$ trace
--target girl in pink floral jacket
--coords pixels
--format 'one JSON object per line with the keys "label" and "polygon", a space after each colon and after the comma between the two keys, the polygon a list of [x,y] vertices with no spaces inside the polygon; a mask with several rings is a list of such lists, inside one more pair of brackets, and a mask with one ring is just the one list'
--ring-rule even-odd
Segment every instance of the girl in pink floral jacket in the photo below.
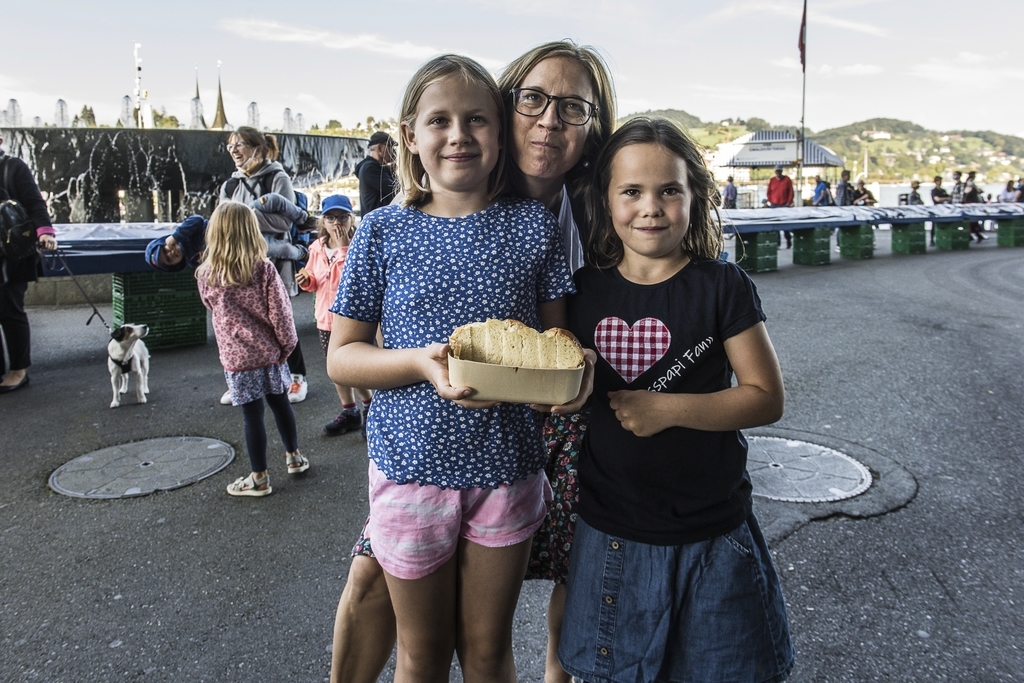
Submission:
{"label": "girl in pink floral jacket", "polygon": [[271,408],[286,452],[286,461],[289,474],[305,472],[310,462],[299,452],[295,417],[287,397],[291,376],[287,361],[298,340],[289,298],[283,282],[267,256],[267,243],[261,235],[252,209],[242,203],[224,202],[214,211],[207,230],[204,260],[196,272],[201,300],[212,312],[214,330],[232,404],[242,406],[246,444],[252,470],[249,476],[238,479],[227,487],[228,495],[263,497],[271,493],[267,464],[267,438],[264,422],[264,397]]}

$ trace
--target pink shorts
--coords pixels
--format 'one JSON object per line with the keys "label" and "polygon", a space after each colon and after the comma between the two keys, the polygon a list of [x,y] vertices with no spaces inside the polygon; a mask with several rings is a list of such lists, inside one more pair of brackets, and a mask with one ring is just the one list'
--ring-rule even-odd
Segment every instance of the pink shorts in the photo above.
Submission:
{"label": "pink shorts", "polygon": [[383,475],[371,459],[369,466],[369,493],[370,515],[368,531],[373,541],[373,554],[385,571],[395,577],[409,580],[422,578],[437,570],[455,554],[460,538],[487,547],[506,547],[528,540],[544,520],[547,511],[546,503],[552,496],[550,485],[543,471],[511,484],[496,488],[442,489],[432,485],[398,484]]}

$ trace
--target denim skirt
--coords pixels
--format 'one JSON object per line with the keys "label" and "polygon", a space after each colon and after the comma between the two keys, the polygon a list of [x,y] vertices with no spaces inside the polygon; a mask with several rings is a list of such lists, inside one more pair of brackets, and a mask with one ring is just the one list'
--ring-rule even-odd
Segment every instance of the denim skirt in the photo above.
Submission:
{"label": "denim skirt", "polygon": [[753,514],[734,531],[709,540],[680,546],[660,546],[629,541],[599,532],[578,518],[571,555],[564,620],[558,655],[565,671],[587,682],[765,683],[785,680],[793,666],[794,654],[782,593],[770,553]]}

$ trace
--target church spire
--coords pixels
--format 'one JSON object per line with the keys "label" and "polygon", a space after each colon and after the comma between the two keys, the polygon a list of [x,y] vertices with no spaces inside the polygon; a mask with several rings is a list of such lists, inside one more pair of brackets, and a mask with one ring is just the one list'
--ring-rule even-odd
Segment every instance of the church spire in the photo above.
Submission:
{"label": "church spire", "polygon": [[229,126],[224,109],[220,75],[220,67],[221,63],[218,59],[218,96],[215,117],[213,122],[211,128],[222,130]]}
{"label": "church spire", "polygon": [[192,101],[192,117],[191,128],[197,130],[204,130],[208,129],[203,112],[203,108],[201,103],[198,79],[198,65],[195,69],[196,89],[195,96]]}

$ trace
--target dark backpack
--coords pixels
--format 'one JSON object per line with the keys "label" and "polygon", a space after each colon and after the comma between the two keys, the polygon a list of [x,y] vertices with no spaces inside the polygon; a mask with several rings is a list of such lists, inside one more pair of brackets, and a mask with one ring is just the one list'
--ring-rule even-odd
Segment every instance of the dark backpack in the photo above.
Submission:
{"label": "dark backpack", "polygon": [[10,184],[11,165],[5,157],[0,163],[3,168],[3,181],[0,187],[3,197],[0,206],[0,252],[8,261],[15,261],[23,259],[36,252],[36,229],[23,206],[16,200],[11,197],[8,188]]}

